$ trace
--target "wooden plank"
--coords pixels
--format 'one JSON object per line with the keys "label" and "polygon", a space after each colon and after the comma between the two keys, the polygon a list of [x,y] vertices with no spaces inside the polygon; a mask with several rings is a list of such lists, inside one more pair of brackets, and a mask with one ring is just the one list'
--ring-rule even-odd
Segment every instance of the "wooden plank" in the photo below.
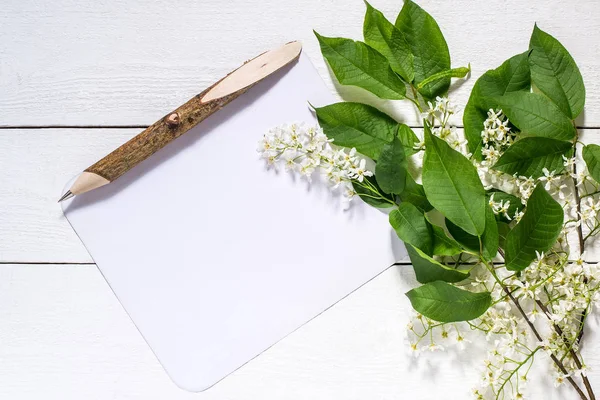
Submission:
{"label": "wooden plank", "polygon": [[[347,1],[296,0],[233,0],[225,8],[220,0],[166,4],[158,0],[147,1],[142,8],[135,3],[115,5],[111,2],[65,2],[17,0],[6,2],[0,10],[0,126],[93,125],[148,125],[204,89],[245,60],[263,51],[294,39],[303,41],[305,50],[333,91],[332,78],[319,52],[312,28],[325,35],[360,38],[365,7],[358,3],[349,5]],[[526,50],[534,22],[560,39],[571,52],[581,68],[587,87],[586,115],[578,120],[580,126],[600,126],[600,45],[600,25],[595,1],[578,2],[576,7],[562,0],[551,0],[538,7],[518,0],[496,2],[461,0],[446,2],[424,0],[419,3],[437,19],[448,41],[454,66],[472,65],[474,79],[512,55]],[[388,102],[385,107],[411,126],[421,122],[407,102]],[[475,79],[456,84],[453,96],[457,104],[464,106]],[[393,22],[401,4],[388,0],[374,0],[372,5],[381,9]],[[347,99],[381,103],[361,90],[344,87],[342,91]]]}
{"label": "wooden plank", "polygon": [[[0,262],[62,262],[77,263],[93,261],[62,214],[60,207],[56,202],[65,189],[67,181],[98,159],[138,133],[141,129],[61,129],[17,129],[5,130],[0,133],[0,148],[4,150],[0,160],[0,169],[3,173],[3,183],[0,187],[0,203],[4,208],[0,215]],[[600,137],[597,130],[581,130],[581,139],[585,142],[600,144]],[[600,261],[600,249],[592,248],[588,252],[589,256]],[[417,129],[417,134],[422,135],[421,131]]]}
{"label": "wooden plank", "polygon": [[[479,370],[485,357],[484,349],[473,343],[464,352],[450,346],[445,353],[424,353],[420,359],[412,359],[405,336],[405,327],[411,314],[410,304],[403,293],[415,283],[408,267],[392,267],[328,310],[300,328],[211,388],[199,395],[182,391],[172,383],[94,266],[0,265],[0,358],[0,399],[97,399],[184,400],[309,399],[408,399],[431,400],[445,398],[469,398],[470,388],[479,382]],[[529,376],[528,396],[534,399],[577,399],[567,386],[555,390],[547,376],[543,357],[539,357],[540,366]],[[593,385],[600,380],[600,357],[587,346],[584,350]],[[595,322],[592,318],[593,329],[586,333],[586,341],[593,343],[600,339]]]}
{"label": "wooden plank", "polygon": [[0,212],[0,262],[92,262],[91,258],[63,215],[61,208],[57,201],[69,180],[103,156],[138,133],[139,129],[36,129],[32,130],[5,130],[0,133],[0,146],[3,150],[3,155],[0,159],[0,168],[3,172],[3,183],[0,187],[0,195],[4,212]]}

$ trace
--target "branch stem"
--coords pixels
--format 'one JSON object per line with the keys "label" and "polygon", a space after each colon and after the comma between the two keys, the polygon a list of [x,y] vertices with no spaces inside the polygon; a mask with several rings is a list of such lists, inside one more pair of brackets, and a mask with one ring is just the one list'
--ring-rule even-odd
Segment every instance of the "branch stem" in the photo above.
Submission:
{"label": "branch stem", "polygon": [[[574,196],[576,202],[577,212],[580,219],[581,213],[581,199],[578,187],[577,178],[576,179],[577,173],[577,168],[576,164],[573,164],[573,174]],[[583,236],[583,229],[580,223],[577,228],[578,239],[579,243],[579,249],[581,255],[584,251],[584,244],[585,240]],[[573,157],[576,157],[577,147],[575,143],[574,148]]]}

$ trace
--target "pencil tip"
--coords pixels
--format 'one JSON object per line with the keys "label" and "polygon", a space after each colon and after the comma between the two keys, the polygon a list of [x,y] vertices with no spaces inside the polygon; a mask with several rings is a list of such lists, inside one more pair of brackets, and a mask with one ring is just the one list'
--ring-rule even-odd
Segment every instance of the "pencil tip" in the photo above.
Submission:
{"label": "pencil tip", "polygon": [[69,189],[58,201],[59,203],[63,201],[71,198],[75,196],[74,195]]}

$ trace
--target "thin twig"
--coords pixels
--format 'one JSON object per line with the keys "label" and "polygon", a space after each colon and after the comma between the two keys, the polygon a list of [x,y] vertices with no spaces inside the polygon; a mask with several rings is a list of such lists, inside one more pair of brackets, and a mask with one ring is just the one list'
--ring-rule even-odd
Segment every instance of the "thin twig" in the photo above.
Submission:
{"label": "thin twig", "polygon": [[[578,216],[582,215],[581,214],[581,199],[578,188],[577,179],[577,167],[575,163],[573,165],[573,176],[572,178],[574,186],[574,195],[575,197]],[[579,243],[579,249],[581,255],[584,251],[584,243],[583,232],[581,224],[577,228],[578,237]],[[576,157],[577,147],[575,143],[573,157]]]}

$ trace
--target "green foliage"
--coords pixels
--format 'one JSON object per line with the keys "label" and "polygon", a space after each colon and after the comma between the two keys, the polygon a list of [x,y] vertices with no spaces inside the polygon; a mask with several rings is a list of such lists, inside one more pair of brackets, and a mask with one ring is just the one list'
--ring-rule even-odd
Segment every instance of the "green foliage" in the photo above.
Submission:
{"label": "green foliage", "polygon": [[476,81],[467,104],[464,110],[463,119],[465,134],[468,141],[469,151],[473,154],[476,159],[481,160],[481,149],[482,145],[481,132],[483,129],[483,124],[487,117],[487,113],[489,109],[495,109],[499,106],[494,102],[492,98],[498,96],[503,96],[508,93],[519,91],[529,92],[531,86],[529,65],[527,57],[529,53],[523,53],[512,57],[503,63],[500,67],[486,72]]}
{"label": "green foliage", "polygon": [[555,244],[562,228],[564,217],[564,212],[560,204],[553,199],[546,191],[542,185],[538,184],[528,200],[527,206],[524,215],[521,220],[508,234],[506,239],[505,258],[506,268],[512,270],[524,270],[536,257],[536,251],[541,252],[546,252]]}
{"label": "green foliage", "polygon": [[391,143],[396,134],[399,124],[389,116],[373,107],[360,103],[342,102],[315,109],[319,123],[327,137],[334,140],[334,144],[350,148],[355,147],[357,151],[371,158],[376,160],[386,144]]}
{"label": "green foliage", "polygon": [[460,254],[462,251],[460,244],[453,239],[448,236],[442,227],[432,224],[431,225],[433,236],[433,255],[444,256],[452,256]]}
{"label": "green foliage", "polygon": [[511,229],[508,223],[502,221],[498,221],[497,226],[498,226],[499,240],[499,247],[503,249],[506,247],[506,238]]}
{"label": "green foliage", "polygon": [[[435,19],[412,1],[408,0],[404,5],[396,20],[395,25],[404,35],[413,55],[414,75],[413,83],[417,85],[429,77],[437,73],[451,69],[449,49],[441,31]],[[448,90],[450,83],[450,78],[446,77],[421,87],[419,91],[426,99],[432,99],[445,94]]]}
{"label": "green foliage", "polygon": [[379,186],[385,193],[392,194],[400,194],[404,190],[407,172],[407,164],[404,146],[396,136],[391,143],[385,145],[382,150],[376,165],[375,174],[376,180]]}
{"label": "green foliage", "polygon": [[406,248],[408,253],[418,282],[423,283],[427,283],[436,281],[453,282],[451,283],[459,282],[465,279],[469,276],[468,272],[450,268],[438,262],[417,248],[407,243]]}
{"label": "green foliage", "polygon": [[474,166],[467,158],[452,148],[443,140],[433,135],[427,126],[425,132],[425,139],[426,149],[423,164],[423,185],[428,201],[448,219],[468,233],[478,236],[483,234],[485,227],[485,191]]}
{"label": "green foliage", "polygon": [[372,187],[377,191],[380,197],[379,197],[370,190],[363,186],[367,183],[361,183],[353,180],[353,189],[364,202],[374,207],[379,208],[389,208],[393,206],[394,199],[392,195],[386,194],[383,191],[377,184],[375,176],[371,176],[364,179]]}
{"label": "green foliage", "polygon": [[367,9],[363,27],[363,33],[366,44],[381,53],[388,61],[392,70],[399,74],[406,82],[410,82],[414,79],[413,56],[408,44],[401,31],[385,18],[382,13],[374,8],[366,2]]}
{"label": "green foliage", "polygon": [[343,85],[351,85],[363,88],[384,99],[398,100],[406,98],[406,82],[426,100],[433,100],[437,96],[443,96],[447,93],[452,77],[465,77],[470,71],[470,67],[451,68],[448,46],[440,29],[433,17],[413,2],[408,0],[402,8],[394,24],[390,23],[383,14],[368,3],[363,26],[363,34],[365,43],[340,37],[334,38],[323,36],[315,32],[323,54],[337,80]]}
{"label": "green foliage", "polygon": [[385,99],[401,99],[405,98],[406,86],[392,69],[384,56],[364,43],[342,38],[330,38],[322,36],[315,32],[316,37],[318,38],[323,56],[325,57],[338,81],[343,85],[357,86],[367,90],[379,97]]}
{"label": "green foliage", "polygon": [[430,76],[426,79],[421,82],[417,85],[417,89],[419,90],[431,83],[439,80],[452,77],[453,78],[464,78],[471,70],[470,64],[468,67],[461,67],[455,68],[448,70],[442,71]]}
{"label": "green foliage", "polygon": [[496,255],[499,243],[499,237],[497,224],[495,216],[489,204],[486,208],[486,221],[485,230],[481,238],[469,234],[448,220],[446,222],[447,229],[455,240],[465,249],[475,254],[481,253],[481,256],[486,260],[491,262]]}
{"label": "green foliage", "polygon": [[407,173],[405,186],[403,192],[399,195],[399,199],[404,202],[409,202],[414,205],[423,212],[427,212],[433,209],[433,207],[427,199],[423,186],[417,183],[411,175],[410,173]]}
{"label": "green foliage", "polygon": [[486,224],[484,233],[481,239],[483,249],[482,253],[482,257],[491,262],[496,255],[498,251],[499,243],[499,234],[497,222],[494,214],[492,208],[488,205],[486,208]]}
{"label": "green foliage", "polygon": [[510,175],[516,174],[522,176],[537,178],[543,175],[543,167],[560,174],[564,169],[563,156],[572,156],[572,143],[543,137],[526,137],[517,141],[508,148],[492,168]]}
{"label": "green foliage", "polygon": [[404,202],[399,205],[398,208],[392,211],[389,216],[389,222],[396,232],[399,238],[405,242],[416,247],[428,255],[433,255],[433,248],[432,229],[422,212],[418,210],[415,206],[410,203]]}
{"label": "green foliage", "polygon": [[478,236],[471,235],[466,232],[459,227],[454,224],[449,220],[446,220],[446,226],[453,239],[465,250],[471,253],[478,254],[480,251],[480,242]]}
{"label": "green foliage", "polygon": [[535,87],[551,99],[568,118],[574,119],[583,111],[585,100],[585,88],[581,74],[573,58],[561,43],[552,36],[535,26],[531,37],[529,46],[531,53],[529,58],[532,78]]}
{"label": "green foliage", "polygon": [[583,147],[582,155],[586,164],[590,174],[596,182],[600,182],[600,145],[591,144]]}
{"label": "green foliage", "polygon": [[486,292],[476,293],[460,289],[450,284],[440,281],[435,281],[413,289],[406,294],[415,310],[425,316],[433,320],[445,323],[472,320],[480,316],[488,309],[491,304],[492,300],[490,293]]}
{"label": "green foliage", "polygon": [[571,140],[575,137],[576,132],[571,120],[564,114],[547,98],[543,95],[535,93],[519,92],[514,92],[498,97],[494,97],[494,99],[513,125],[515,125],[521,132],[520,136],[531,136],[551,138],[558,140]]}
{"label": "green foliage", "polygon": [[407,157],[408,157],[414,154],[419,151],[414,149],[415,144],[419,142],[419,139],[411,128],[405,124],[399,124],[398,129],[397,136],[404,147],[405,153]]}

